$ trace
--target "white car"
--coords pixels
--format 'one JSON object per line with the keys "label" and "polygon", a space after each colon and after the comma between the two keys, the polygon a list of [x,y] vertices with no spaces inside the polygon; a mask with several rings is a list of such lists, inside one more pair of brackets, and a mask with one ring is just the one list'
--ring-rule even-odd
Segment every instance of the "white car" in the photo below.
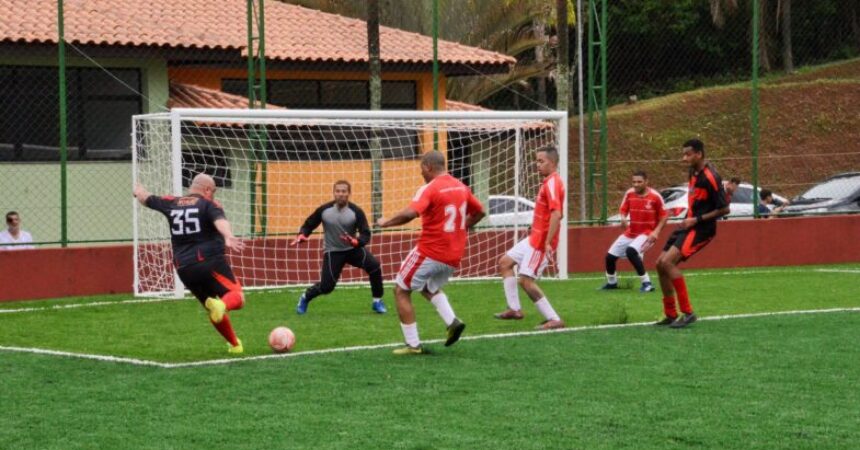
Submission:
{"label": "white car", "polygon": [[[732,196],[728,218],[732,219],[745,218],[751,218],[753,215],[753,207],[759,203],[759,196],[755,194],[755,202],[753,202],[753,188],[751,184],[747,183],[741,183]],[[668,212],[670,221],[683,219],[686,215],[688,206],[688,185],[681,185],[668,188],[664,188],[659,191],[664,201],[666,211]],[[778,205],[788,201],[785,197],[773,193],[774,202]],[[617,214],[608,219],[609,222],[620,222],[621,216]]]}
{"label": "white car", "polygon": [[487,224],[491,226],[508,226],[519,225],[527,227],[531,225],[534,213],[535,203],[525,198],[506,195],[490,195],[488,199],[488,209]]}

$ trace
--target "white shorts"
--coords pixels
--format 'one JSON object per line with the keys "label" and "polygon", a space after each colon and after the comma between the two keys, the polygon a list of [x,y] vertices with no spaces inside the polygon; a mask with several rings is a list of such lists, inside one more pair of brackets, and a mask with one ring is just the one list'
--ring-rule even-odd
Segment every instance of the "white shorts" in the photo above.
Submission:
{"label": "white shorts", "polygon": [[455,268],[447,264],[436,261],[419,253],[417,248],[413,248],[402,263],[396,277],[396,282],[399,287],[405,290],[414,291],[425,290],[435,295],[448,281],[454,272]]}
{"label": "white shorts", "polygon": [[533,279],[538,279],[548,264],[548,260],[547,256],[543,250],[537,250],[532,247],[529,241],[529,238],[525,238],[513,246],[506,254],[515,261],[518,267],[518,274],[522,276],[526,276]]}
{"label": "white shorts", "polygon": [[640,257],[652,246],[647,244],[648,235],[642,234],[634,238],[627,237],[625,234],[621,234],[610,247],[608,253],[619,258],[627,258],[626,252],[627,248],[633,248],[639,253]]}

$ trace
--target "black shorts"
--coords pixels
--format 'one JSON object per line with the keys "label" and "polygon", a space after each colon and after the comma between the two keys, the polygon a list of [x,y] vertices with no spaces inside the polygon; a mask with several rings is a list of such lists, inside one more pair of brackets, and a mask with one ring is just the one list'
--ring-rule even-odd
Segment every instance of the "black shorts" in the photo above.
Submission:
{"label": "black shorts", "polygon": [[671,234],[664,246],[663,251],[667,251],[673,246],[679,249],[682,256],[682,260],[686,260],[690,257],[704,248],[714,237],[716,233],[709,230],[696,229],[695,227],[690,229],[678,229]]}
{"label": "black shorts", "polygon": [[208,297],[221,297],[227,293],[234,290],[241,290],[241,287],[237,281],[229,265],[224,258],[215,258],[179,268],[177,271],[181,280],[184,284],[200,302],[204,302]]}

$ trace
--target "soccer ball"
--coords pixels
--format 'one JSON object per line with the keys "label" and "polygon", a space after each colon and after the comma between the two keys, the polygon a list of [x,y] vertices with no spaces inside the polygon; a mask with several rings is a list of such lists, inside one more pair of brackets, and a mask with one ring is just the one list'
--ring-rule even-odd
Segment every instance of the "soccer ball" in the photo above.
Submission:
{"label": "soccer ball", "polygon": [[290,351],[293,347],[295,343],[295,336],[292,330],[286,327],[281,326],[273,329],[271,332],[268,339],[271,349],[276,353],[285,353]]}

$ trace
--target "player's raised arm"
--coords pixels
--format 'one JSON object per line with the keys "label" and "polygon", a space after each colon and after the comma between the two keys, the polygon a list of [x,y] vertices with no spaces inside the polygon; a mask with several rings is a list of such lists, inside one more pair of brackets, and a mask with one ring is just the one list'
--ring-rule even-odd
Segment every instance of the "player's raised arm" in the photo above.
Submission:
{"label": "player's raised arm", "polygon": [[358,207],[354,207],[353,209],[356,215],[355,229],[358,231],[357,246],[362,247],[368,244],[371,238],[371,232],[366,215],[362,209]]}
{"label": "player's raised arm", "polygon": [[477,198],[471,193],[467,205],[467,219],[465,225],[467,229],[471,229],[472,227],[486,216],[483,206]]}
{"label": "player's raised arm", "polygon": [[292,246],[305,242],[312,233],[322,222],[322,216],[323,212],[328,205],[327,204],[317,208],[306,220],[300,228],[299,233],[289,244]]}
{"label": "player's raised arm", "polygon": [[409,222],[418,217],[419,213],[410,207],[406,207],[388,220],[382,217],[377,220],[377,224],[380,228],[384,228],[391,227],[404,224]]}
{"label": "player's raised arm", "polygon": [[142,185],[138,183],[133,189],[133,195],[143,206],[147,206],[146,201],[151,195]]}
{"label": "player's raised arm", "polygon": [[226,247],[233,251],[240,251],[244,250],[246,246],[244,242],[235,237],[232,232],[232,228],[230,222],[225,218],[223,217],[214,221],[215,227],[224,238]]}

